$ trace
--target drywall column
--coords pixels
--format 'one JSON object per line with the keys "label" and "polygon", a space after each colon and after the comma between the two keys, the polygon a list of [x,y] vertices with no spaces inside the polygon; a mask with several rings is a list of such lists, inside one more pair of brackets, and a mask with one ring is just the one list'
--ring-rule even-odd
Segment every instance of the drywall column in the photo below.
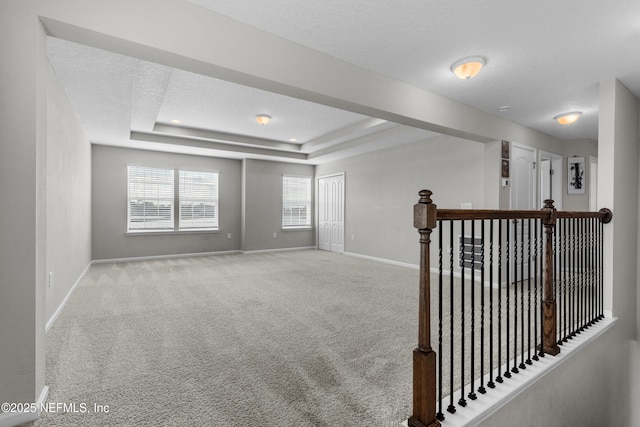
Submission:
{"label": "drywall column", "polygon": [[605,292],[605,310],[610,310],[619,320],[624,338],[635,339],[637,282],[636,269],[626,266],[637,266],[637,248],[636,241],[628,236],[637,236],[638,203],[638,100],[621,83],[614,79],[600,82],[600,106],[598,159],[599,171],[597,208],[608,207],[614,212],[614,218],[605,232],[604,252]]}
{"label": "drywall column", "polygon": [[[0,185],[0,402],[36,402],[44,388],[44,363],[45,243],[46,156],[45,131],[46,100],[44,67],[46,63],[45,50],[45,35],[36,14],[36,0],[11,0],[3,2],[0,17],[0,50],[2,57],[0,64]],[[0,425],[16,421],[15,415],[0,413]]]}
{"label": "drywall column", "polygon": [[611,79],[600,83],[600,109],[598,155],[598,166],[599,170],[597,207],[610,207],[614,213],[610,231],[605,229],[604,255],[605,291],[605,310],[611,310],[614,317],[618,318],[620,341],[617,346],[617,351],[609,356],[613,365],[619,366],[614,377],[620,392],[608,397],[612,412],[624,414],[623,422],[616,425],[636,425],[640,415],[636,406],[639,374],[636,359],[640,350],[636,342],[638,282],[637,272],[638,258],[637,240],[628,236],[638,236],[638,178],[639,108],[638,99],[617,80]]}

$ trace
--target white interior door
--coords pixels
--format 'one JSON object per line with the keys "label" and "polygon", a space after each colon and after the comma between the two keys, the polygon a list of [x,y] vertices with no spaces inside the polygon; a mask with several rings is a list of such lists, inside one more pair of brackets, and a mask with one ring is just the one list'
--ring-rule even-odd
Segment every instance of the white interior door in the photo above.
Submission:
{"label": "white interior door", "polygon": [[511,150],[511,171],[512,175],[511,182],[511,209],[522,210],[528,210],[535,209],[536,192],[535,165],[535,149],[514,143]]}
{"label": "white interior door", "polygon": [[322,250],[327,250],[342,253],[344,252],[344,195],[345,183],[344,174],[318,178],[318,248]]}
{"label": "white interior door", "polygon": [[[536,152],[533,148],[517,144],[513,144],[511,150],[511,208],[517,210],[530,210],[539,209],[536,205]],[[514,220],[512,225],[515,239],[512,243],[511,255],[513,256],[513,281],[517,281],[528,278],[529,266],[528,257],[523,256],[523,251],[527,246],[525,241],[523,249],[523,238],[529,238],[529,231],[528,222],[522,222]]]}
{"label": "white interior door", "polygon": [[330,180],[327,178],[322,178],[318,180],[318,248],[322,250],[331,250],[330,225],[330,217],[329,213],[330,205],[329,201],[330,193],[329,189],[330,187]]}

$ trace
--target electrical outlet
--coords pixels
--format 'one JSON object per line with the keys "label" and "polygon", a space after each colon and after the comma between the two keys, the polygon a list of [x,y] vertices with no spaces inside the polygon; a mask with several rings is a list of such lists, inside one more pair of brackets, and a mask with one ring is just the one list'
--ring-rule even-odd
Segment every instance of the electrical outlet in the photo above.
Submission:
{"label": "electrical outlet", "polygon": [[274,239],[277,238],[277,233],[275,232],[274,231],[273,236]]}
{"label": "electrical outlet", "polygon": [[472,203],[470,202],[462,202],[461,205],[461,209],[472,209]]}
{"label": "electrical outlet", "polygon": [[355,240],[355,236],[353,233],[351,236],[351,240],[354,241]]}
{"label": "electrical outlet", "polygon": [[230,233],[228,233],[227,238],[230,239],[232,238],[232,234]]}
{"label": "electrical outlet", "polygon": [[53,272],[50,272],[48,278],[48,287],[50,288],[52,286],[53,278]]}

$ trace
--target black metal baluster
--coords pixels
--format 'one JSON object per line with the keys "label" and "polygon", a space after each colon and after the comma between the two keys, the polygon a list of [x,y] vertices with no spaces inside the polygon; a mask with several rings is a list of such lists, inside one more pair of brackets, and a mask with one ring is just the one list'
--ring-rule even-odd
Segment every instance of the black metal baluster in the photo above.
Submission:
{"label": "black metal baluster", "polygon": [[[539,316],[538,305],[538,301],[540,297],[538,293],[538,270],[538,265],[541,264],[542,258],[540,251],[539,253],[538,242],[539,235],[538,230],[538,225],[541,220],[534,220],[534,252],[535,256],[534,271],[534,309],[533,313],[534,341],[534,349],[537,349],[539,344],[538,337],[538,322]],[[534,351],[533,360],[539,361],[538,354]]]}
{"label": "black metal baluster", "polygon": [[557,271],[556,275],[557,281],[554,282],[554,286],[556,290],[557,312],[557,322],[558,326],[557,331],[558,331],[557,344],[562,346],[562,338],[563,328],[562,317],[564,312],[563,309],[563,298],[564,296],[562,290],[562,219],[558,219],[556,223],[555,232],[557,236],[556,240],[557,244],[557,248],[554,247],[554,261],[556,264]]}
{"label": "black metal baluster", "polygon": [[522,219],[520,228],[521,232],[520,247],[520,257],[521,261],[520,268],[521,272],[520,289],[520,308],[521,312],[520,321],[520,349],[521,361],[519,365],[519,369],[526,369],[525,360],[525,355],[524,340],[525,336],[524,331],[524,313],[525,309],[524,300],[524,283],[525,279],[524,272],[524,265],[525,267],[524,256],[525,224],[525,221],[526,220]]}
{"label": "black metal baluster", "polygon": [[557,317],[558,327],[558,333],[557,344],[562,346],[562,341],[563,325],[562,320],[564,312],[563,307],[564,295],[562,291],[562,219],[558,219],[556,225],[555,233],[557,236],[557,251],[554,247],[554,259],[558,265],[556,265],[557,271],[556,276],[557,280],[554,284],[558,295],[556,296],[558,313]]}
{"label": "black metal baluster", "polygon": [[572,237],[571,240],[572,251],[571,249],[571,265],[570,294],[571,299],[570,310],[571,327],[570,338],[576,337],[577,313],[577,304],[576,279],[577,270],[576,265],[577,238],[576,219],[572,217],[571,222]]}
{"label": "black metal baluster", "polygon": [[589,325],[589,277],[588,273],[589,269],[588,261],[588,243],[587,218],[581,218],[582,226],[582,274],[580,275],[582,278],[582,297],[583,301],[582,322],[582,330],[584,331]]}
{"label": "black metal baluster", "polygon": [[604,222],[599,222],[599,259],[599,275],[600,305],[600,318],[604,320],[604,257],[604,235],[603,231],[604,227]]}
{"label": "black metal baluster", "polygon": [[518,344],[518,270],[518,229],[517,231],[518,224],[518,220],[513,220],[513,231],[514,241],[513,245],[514,249],[514,255],[513,259],[514,263],[514,277],[513,275],[514,283],[513,293],[514,301],[514,323],[513,356],[513,366],[510,372],[516,373],[520,372],[517,366]]}
{"label": "black metal baluster", "polygon": [[454,404],[454,356],[455,352],[454,343],[454,285],[454,257],[453,253],[454,241],[454,222],[449,220],[449,228],[450,232],[449,247],[450,273],[450,391],[450,402],[447,411],[453,414],[456,412],[456,408]]}
{"label": "black metal baluster", "polygon": [[593,265],[593,234],[595,231],[593,227],[593,218],[587,218],[587,226],[588,230],[587,236],[589,240],[587,256],[588,256],[589,272],[589,326],[593,325],[595,321],[595,296],[594,287],[593,272],[594,274]]}
{"label": "black metal baluster", "polygon": [[502,384],[503,379],[500,373],[502,361],[502,275],[503,271],[502,260],[502,220],[498,220],[498,347],[497,345],[498,353],[498,358],[497,362],[498,374],[495,381]]}
{"label": "black metal baluster", "polygon": [[591,223],[591,227],[592,231],[590,234],[592,243],[591,252],[592,263],[591,268],[592,285],[593,301],[592,323],[598,322],[598,317],[597,302],[598,298],[597,293],[596,263],[596,248],[597,226],[597,218],[592,218]]}
{"label": "black metal baluster", "polygon": [[470,281],[471,289],[471,344],[470,349],[471,353],[470,368],[470,390],[468,397],[472,400],[478,399],[474,391],[475,363],[475,286],[475,220],[471,220],[471,241],[472,245],[471,260],[471,283]]}
{"label": "black metal baluster", "polygon": [[[495,388],[495,384],[493,381],[493,367],[494,321],[494,315],[493,311],[494,307],[493,277],[494,263],[493,255],[494,247],[494,220],[490,220],[489,235],[490,233],[489,256],[489,277],[490,291],[489,296],[490,300],[489,334],[489,380],[487,384],[489,388]],[[499,283],[498,285],[498,291],[499,289]]]}
{"label": "black metal baluster", "polygon": [[[461,309],[460,313],[461,317],[460,323],[461,327],[461,344],[460,373],[461,385],[460,398],[458,401],[459,406],[465,407],[467,403],[464,396],[465,384],[464,378],[465,368],[465,327],[464,329],[465,321],[465,269],[464,252],[461,264]],[[464,251],[465,229],[465,221],[461,220],[462,251]]]}
{"label": "black metal baluster", "polygon": [[568,298],[567,279],[567,272],[568,268],[567,263],[567,255],[568,251],[567,246],[567,228],[569,220],[567,219],[562,219],[563,239],[562,251],[563,263],[563,269],[562,273],[563,277],[562,286],[564,297],[564,311],[563,315],[564,327],[564,331],[563,342],[568,342],[568,333],[569,329],[568,318],[568,306],[567,302]]}
{"label": "black metal baluster", "polygon": [[[528,285],[527,298],[527,329],[528,333],[527,346],[527,358],[526,362],[528,365],[532,365],[531,352],[531,293],[532,289],[531,284],[531,265],[532,261],[531,242],[531,219],[527,219],[527,228],[528,232],[527,241],[527,255],[528,259],[527,268],[527,281]],[[535,266],[534,269],[535,272]]]}
{"label": "black metal baluster", "polygon": [[579,240],[578,261],[578,271],[577,275],[578,281],[578,287],[579,303],[578,307],[579,311],[578,322],[579,327],[578,329],[578,333],[582,332],[584,329],[584,259],[583,221],[580,218],[578,221],[578,236]]}
{"label": "black metal baluster", "polygon": [[[485,220],[481,220],[481,250],[480,254],[481,270],[480,269],[481,276],[480,280],[481,298],[481,340],[480,353],[481,357],[480,362],[480,385],[477,391],[483,394],[487,392],[484,386],[485,382],[484,376],[485,356]],[[491,378],[491,374],[489,374],[489,378]]]}
{"label": "black metal baluster", "polygon": [[506,340],[506,353],[505,357],[506,361],[506,369],[504,375],[507,378],[511,378],[511,375],[509,367],[510,363],[509,353],[510,333],[510,272],[511,268],[510,261],[510,238],[511,228],[510,223],[508,220],[506,223],[506,261],[507,265],[506,270]]}
{"label": "black metal baluster", "polygon": [[436,415],[436,418],[441,421],[445,419],[443,412],[443,356],[443,276],[443,221],[438,219],[438,231],[439,247],[438,251],[439,265],[438,298],[438,352],[437,356],[438,364],[438,400],[439,410]]}
{"label": "black metal baluster", "polygon": [[[558,288],[557,286],[558,266],[557,264],[558,260],[557,256],[558,252],[558,230],[557,225],[553,230],[553,264],[552,269],[553,273],[553,288],[554,300],[558,301]],[[556,306],[556,319],[559,319],[561,317],[557,314],[561,309],[561,304],[558,302]],[[556,344],[559,340],[559,334],[556,337]],[[558,327],[555,332],[558,334]]]}
{"label": "black metal baluster", "polygon": [[[539,293],[536,298],[537,301],[542,301],[544,288],[544,231],[543,220],[541,219],[537,222],[540,224],[539,231],[538,239],[539,245],[539,268],[540,286]],[[546,357],[542,347],[542,343],[543,325],[542,327],[543,315],[542,317],[543,308],[542,303],[536,313],[538,317],[536,323],[540,325],[540,336],[536,335],[540,338],[540,343],[538,355],[540,357]]]}

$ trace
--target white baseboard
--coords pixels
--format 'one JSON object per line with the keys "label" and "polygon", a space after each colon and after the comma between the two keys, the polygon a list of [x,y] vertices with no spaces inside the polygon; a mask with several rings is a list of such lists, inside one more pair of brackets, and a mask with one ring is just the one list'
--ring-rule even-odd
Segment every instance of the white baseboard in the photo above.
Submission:
{"label": "white baseboard", "polygon": [[280,248],[270,249],[241,251],[242,254],[254,254],[262,253],[285,252],[293,251],[308,250],[314,250],[317,248],[314,246],[307,246],[309,247],[304,247],[284,248]]}
{"label": "white baseboard", "polygon": [[342,254],[349,256],[370,260],[384,263],[415,269],[419,269],[419,265],[407,263],[402,262],[388,259],[375,257],[356,253],[345,252]]}
{"label": "white baseboard", "polygon": [[92,264],[92,262],[89,262],[83,271],[77,279],[64,298],[56,310],[49,319],[46,324],[45,329],[45,333],[47,333],[58,317],[74,291],[77,286],[81,281],[84,277]]}
{"label": "white baseboard", "polygon": [[0,412],[0,427],[10,427],[37,420],[40,417],[41,409],[44,405],[48,397],[49,390],[48,386],[44,386],[37,400],[34,404],[36,411],[22,412]]}

